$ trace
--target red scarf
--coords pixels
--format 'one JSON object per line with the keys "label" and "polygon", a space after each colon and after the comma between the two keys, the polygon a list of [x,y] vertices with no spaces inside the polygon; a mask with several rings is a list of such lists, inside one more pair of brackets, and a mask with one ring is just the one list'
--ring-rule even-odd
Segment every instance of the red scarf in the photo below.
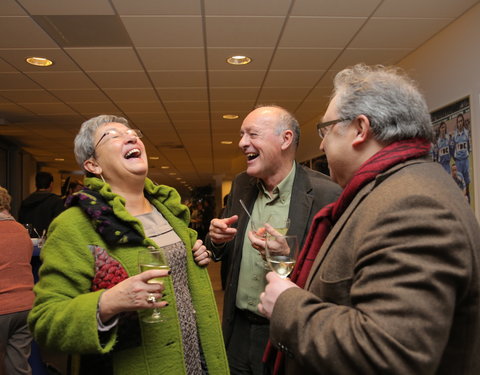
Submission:
{"label": "red scarf", "polygon": [[[337,201],[324,207],[315,215],[304,245],[298,257],[296,265],[290,279],[302,288],[304,288],[313,263],[325,239],[334,225],[349,205],[361,188],[371,181],[379,174],[387,170],[393,166],[407,160],[420,157],[428,154],[430,147],[430,142],[419,138],[414,138],[393,143],[382,149],[365,162],[359,169],[344,189]],[[263,362],[274,363],[274,375],[279,375],[284,373],[283,359],[283,353],[277,351],[269,340],[264,354]]]}

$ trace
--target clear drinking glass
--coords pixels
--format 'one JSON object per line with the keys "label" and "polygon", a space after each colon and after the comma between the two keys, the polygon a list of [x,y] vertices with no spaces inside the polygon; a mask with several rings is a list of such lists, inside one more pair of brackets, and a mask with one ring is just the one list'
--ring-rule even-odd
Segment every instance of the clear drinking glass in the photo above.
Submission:
{"label": "clear drinking glass", "polygon": [[[140,273],[141,272],[154,269],[165,270],[170,270],[170,266],[169,266],[163,249],[149,248],[145,248],[140,250],[138,256],[138,261]],[[147,323],[154,323],[161,322],[165,321],[158,308],[152,308],[152,314],[144,317],[143,316],[142,320]],[[163,284],[163,276],[158,278],[153,278],[147,281],[149,283],[156,283]]]}
{"label": "clear drinking glass", "polygon": [[279,276],[284,279],[288,277],[295,265],[298,254],[299,247],[298,246],[298,238],[294,235],[290,235],[286,236],[267,236],[265,249],[266,253],[266,260],[271,270],[275,272]]}

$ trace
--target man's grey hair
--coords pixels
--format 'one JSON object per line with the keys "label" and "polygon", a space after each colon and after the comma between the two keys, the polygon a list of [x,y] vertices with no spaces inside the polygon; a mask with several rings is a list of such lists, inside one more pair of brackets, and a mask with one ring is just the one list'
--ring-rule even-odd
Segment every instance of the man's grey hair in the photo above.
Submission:
{"label": "man's grey hair", "polygon": [[101,126],[105,124],[114,122],[123,124],[130,128],[127,120],[122,117],[111,115],[100,115],[84,122],[74,140],[74,152],[76,160],[80,167],[84,170],[83,163],[94,155],[94,143],[96,130]]}
{"label": "man's grey hair", "polygon": [[300,139],[300,127],[299,123],[295,117],[289,111],[282,107],[274,104],[266,105],[262,104],[256,106],[255,109],[272,107],[280,110],[279,121],[275,130],[277,135],[279,135],[284,131],[288,129],[293,131],[294,138],[292,143],[297,147],[298,147]]}
{"label": "man's grey hair", "polygon": [[340,118],[352,120],[359,115],[364,115],[369,119],[371,128],[375,139],[387,145],[400,140],[418,137],[433,141],[433,132],[430,115],[424,98],[414,81],[405,74],[401,69],[396,67],[372,66],[357,64],[338,73],[334,79],[334,87],[333,96],[337,97],[337,111]]}

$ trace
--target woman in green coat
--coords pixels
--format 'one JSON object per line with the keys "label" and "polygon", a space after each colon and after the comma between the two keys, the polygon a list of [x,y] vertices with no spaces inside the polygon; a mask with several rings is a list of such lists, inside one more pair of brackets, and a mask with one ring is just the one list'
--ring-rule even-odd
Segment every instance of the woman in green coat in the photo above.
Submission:
{"label": "woman in green coat", "polygon": [[[102,115],[84,122],[75,140],[75,157],[89,177],[84,180],[86,188],[75,194],[68,203],[70,207],[52,222],[41,256],[43,264],[40,270],[40,280],[35,287],[35,304],[29,316],[29,323],[36,341],[47,348],[73,354],[72,368],[74,373],[89,374],[227,374],[228,368],[215,299],[205,266],[210,262],[209,252],[188,225],[190,217],[188,208],[181,204],[179,195],[173,188],[155,184],[146,177],[148,170],[147,156],[139,130],[130,128],[126,119],[114,116]],[[145,247],[164,248],[172,273],[163,270],[138,271],[138,252]],[[142,316],[150,314],[153,307],[160,309],[165,321],[151,324],[142,321]],[[149,279],[163,277],[164,283],[148,284]]]}

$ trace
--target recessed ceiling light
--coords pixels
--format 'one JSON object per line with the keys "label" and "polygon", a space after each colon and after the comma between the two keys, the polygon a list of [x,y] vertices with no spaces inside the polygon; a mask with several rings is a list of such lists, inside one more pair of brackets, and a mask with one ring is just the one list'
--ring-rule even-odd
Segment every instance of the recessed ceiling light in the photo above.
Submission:
{"label": "recessed ceiling light", "polygon": [[168,169],[171,167],[167,166],[163,165],[165,166],[161,166],[161,169]]}
{"label": "recessed ceiling light", "polygon": [[220,143],[225,145],[229,145],[233,143],[232,141],[221,141]]}
{"label": "recessed ceiling light", "polygon": [[171,172],[170,171],[169,175],[173,176],[177,174],[175,172]]}
{"label": "recessed ceiling light", "polygon": [[26,57],[26,62],[32,65],[37,66],[44,67],[51,66],[53,63],[54,62],[46,58],[40,57],[28,57],[27,59]]}
{"label": "recessed ceiling light", "polygon": [[249,64],[252,60],[252,59],[246,56],[240,55],[236,55],[238,56],[232,56],[226,59],[227,63],[231,64],[232,65],[244,65]]}
{"label": "recessed ceiling light", "polygon": [[160,158],[156,156],[150,156],[149,159],[153,160],[157,160]]}
{"label": "recessed ceiling light", "polygon": [[233,114],[224,114],[222,117],[225,119],[234,120],[232,119],[236,119],[240,116]]}
{"label": "recessed ceiling light", "polygon": [[55,161],[63,161],[66,159],[62,158],[54,158]]}

